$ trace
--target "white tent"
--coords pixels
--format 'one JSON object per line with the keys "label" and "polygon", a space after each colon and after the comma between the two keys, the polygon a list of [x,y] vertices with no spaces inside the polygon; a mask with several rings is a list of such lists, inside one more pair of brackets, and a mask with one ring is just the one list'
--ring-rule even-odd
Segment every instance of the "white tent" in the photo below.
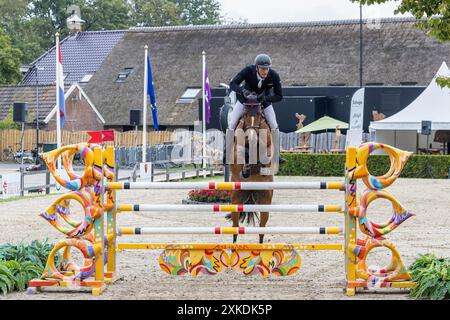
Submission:
{"label": "white tent", "polygon": [[438,72],[426,89],[409,105],[405,108],[392,116],[382,120],[370,123],[369,128],[369,132],[375,132],[376,141],[382,143],[393,145],[399,148],[412,151],[416,151],[419,146],[426,147],[426,137],[420,135],[422,121],[426,120],[432,122],[432,135],[428,138],[431,143],[434,138],[434,134],[436,130],[450,130],[450,90],[448,87],[442,88],[436,83],[435,79],[439,76],[450,77],[450,71],[446,63],[443,62]]}

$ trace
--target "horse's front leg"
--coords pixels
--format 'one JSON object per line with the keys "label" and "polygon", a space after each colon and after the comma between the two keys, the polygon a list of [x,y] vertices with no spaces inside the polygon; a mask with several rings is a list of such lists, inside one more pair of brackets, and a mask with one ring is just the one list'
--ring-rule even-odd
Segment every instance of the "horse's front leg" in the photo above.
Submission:
{"label": "horse's front leg", "polygon": [[[269,212],[260,212],[260,227],[265,227],[269,218]],[[264,235],[265,234],[260,234],[259,237],[259,243],[261,244],[263,243]]]}

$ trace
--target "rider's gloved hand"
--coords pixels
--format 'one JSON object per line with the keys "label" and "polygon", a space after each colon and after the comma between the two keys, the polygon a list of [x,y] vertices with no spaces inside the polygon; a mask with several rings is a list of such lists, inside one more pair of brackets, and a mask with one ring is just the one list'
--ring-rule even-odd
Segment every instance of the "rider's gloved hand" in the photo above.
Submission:
{"label": "rider's gloved hand", "polygon": [[258,102],[263,103],[264,103],[266,99],[265,97],[265,93],[263,92],[257,96]]}
{"label": "rider's gloved hand", "polygon": [[248,100],[248,96],[252,95],[250,94],[252,93],[248,90],[244,88],[242,91],[242,96],[245,102],[246,101]]}

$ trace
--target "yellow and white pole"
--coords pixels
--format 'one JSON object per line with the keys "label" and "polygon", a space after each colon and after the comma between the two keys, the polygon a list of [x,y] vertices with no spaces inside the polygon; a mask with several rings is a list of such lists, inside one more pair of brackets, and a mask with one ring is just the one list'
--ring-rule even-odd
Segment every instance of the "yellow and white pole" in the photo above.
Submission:
{"label": "yellow and white pole", "polygon": [[119,228],[118,235],[145,235],[168,234],[196,234],[219,235],[253,234],[306,234],[329,235],[336,235],[343,234],[343,228],[339,227],[151,227],[145,228],[133,227]]}
{"label": "yellow and white pole", "polygon": [[344,208],[339,205],[317,204],[279,204],[265,205],[230,204],[118,204],[118,212],[164,212],[169,214],[179,212],[202,212],[206,213],[217,212],[269,212],[273,213],[282,212],[298,213],[323,212],[332,212],[336,213],[343,212]]}
{"label": "yellow and white pole", "polygon": [[284,181],[270,182],[219,182],[213,181],[209,182],[205,181],[206,182],[122,182],[108,183],[108,188],[116,190],[140,190],[144,189],[149,190],[173,189],[202,190],[258,190],[293,190],[297,189],[312,190],[326,189],[331,190],[338,190],[345,191],[345,183],[342,181],[337,181],[297,182],[288,182]]}

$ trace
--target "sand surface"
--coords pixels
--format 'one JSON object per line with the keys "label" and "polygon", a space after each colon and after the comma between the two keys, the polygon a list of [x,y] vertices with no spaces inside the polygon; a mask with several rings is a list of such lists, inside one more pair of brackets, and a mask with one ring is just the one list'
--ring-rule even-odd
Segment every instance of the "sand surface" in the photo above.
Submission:
{"label": "sand surface", "polygon": [[[288,277],[271,276],[267,279],[257,276],[247,277],[230,271],[214,276],[201,276],[194,278],[188,275],[179,277],[166,275],[158,266],[159,251],[134,250],[118,253],[119,280],[113,284],[99,297],[93,297],[89,292],[58,291],[50,289],[38,294],[28,295],[23,292],[0,296],[0,300],[5,299],[48,299],[52,300],[83,299],[259,299],[408,299],[407,291],[395,289],[369,289],[350,298],[343,294],[345,276],[343,254],[336,251],[301,251],[302,265],[298,273]],[[397,245],[404,263],[408,265],[421,253],[432,252],[439,256],[450,256],[450,180],[399,179],[388,189],[405,207],[417,213],[387,237]],[[63,239],[63,235],[36,214],[46,209],[57,196],[53,196],[0,203],[0,244],[9,243],[29,242],[34,239],[41,240],[47,237],[54,243]],[[229,226],[222,216],[208,213],[141,213],[120,213],[117,225],[126,227],[199,226]],[[334,190],[279,190],[274,192],[274,203],[333,204],[344,204],[344,194]],[[306,213],[294,214],[272,213],[267,226],[341,226],[343,222],[342,215],[331,213]],[[118,203],[166,203],[179,204],[187,195],[187,190],[160,190],[156,191],[135,190],[118,192]],[[199,236],[177,235],[173,236],[131,236],[119,238],[119,242],[193,242],[199,243],[231,242],[233,236]],[[266,243],[342,243],[342,237],[313,235],[266,235]],[[380,200],[372,203],[369,209],[369,217],[378,222],[384,222],[391,214],[390,202]],[[377,249],[370,254],[368,264],[382,266],[390,262],[389,250]],[[335,181],[339,178],[278,177],[275,181],[316,181],[320,180]],[[257,235],[240,235],[238,242],[257,243]],[[361,184],[359,192],[364,191]]]}

